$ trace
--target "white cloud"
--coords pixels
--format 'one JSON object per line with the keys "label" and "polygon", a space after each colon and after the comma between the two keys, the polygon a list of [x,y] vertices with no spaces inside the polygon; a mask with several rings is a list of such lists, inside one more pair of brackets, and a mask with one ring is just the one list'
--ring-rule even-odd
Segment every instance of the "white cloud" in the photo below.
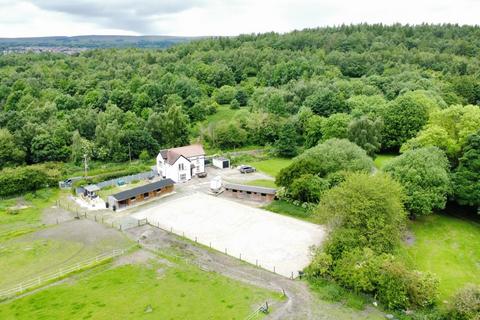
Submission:
{"label": "white cloud", "polygon": [[231,35],[273,31],[282,32],[310,27],[366,22],[391,24],[396,22],[415,24],[426,22],[431,23],[442,23],[477,24],[480,10],[480,1],[472,0],[405,0],[401,1],[373,0],[354,1],[350,0],[324,0],[320,1],[308,0],[232,0],[228,1],[214,0],[138,0],[134,1],[120,0],[71,0],[67,1],[45,0],[0,0],[0,37],[97,34],[155,34],[178,35]]}

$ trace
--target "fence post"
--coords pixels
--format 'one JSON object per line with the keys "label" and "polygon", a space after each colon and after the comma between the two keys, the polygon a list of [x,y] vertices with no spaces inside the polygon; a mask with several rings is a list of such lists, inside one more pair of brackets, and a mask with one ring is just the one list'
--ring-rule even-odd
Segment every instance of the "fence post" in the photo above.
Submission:
{"label": "fence post", "polygon": [[276,273],[275,266],[273,268],[273,272]]}
{"label": "fence post", "polygon": [[256,259],[256,262],[255,264],[258,268],[258,259]]}
{"label": "fence post", "polygon": [[225,248],[225,254],[227,254],[228,256],[227,249],[228,248]]}

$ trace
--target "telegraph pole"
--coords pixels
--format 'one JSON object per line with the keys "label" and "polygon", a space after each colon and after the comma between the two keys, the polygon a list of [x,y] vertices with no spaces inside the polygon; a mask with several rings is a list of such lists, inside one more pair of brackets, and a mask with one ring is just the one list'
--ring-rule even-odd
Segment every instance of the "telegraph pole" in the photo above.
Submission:
{"label": "telegraph pole", "polygon": [[88,158],[86,152],[84,155],[84,176],[86,179],[87,175],[88,165],[87,160]]}

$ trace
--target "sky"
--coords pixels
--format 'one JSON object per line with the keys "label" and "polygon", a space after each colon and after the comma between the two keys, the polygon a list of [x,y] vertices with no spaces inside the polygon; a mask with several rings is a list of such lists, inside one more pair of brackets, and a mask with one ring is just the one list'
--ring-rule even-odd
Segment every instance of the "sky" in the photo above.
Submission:
{"label": "sky", "polygon": [[32,0],[0,0],[0,37],[68,36],[81,35],[164,35],[187,36],[235,35],[247,33],[260,33],[273,31],[282,33],[298,29],[366,22],[387,24],[398,23],[406,24],[437,23],[480,24],[480,0],[317,0],[180,0],[176,1],[162,0]]}

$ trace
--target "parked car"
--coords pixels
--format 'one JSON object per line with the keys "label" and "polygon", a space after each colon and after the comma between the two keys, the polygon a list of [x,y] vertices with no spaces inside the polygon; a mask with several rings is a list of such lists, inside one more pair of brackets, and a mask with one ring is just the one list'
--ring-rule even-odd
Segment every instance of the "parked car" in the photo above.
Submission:
{"label": "parked car", "polygon": [[252,173],[256,171],[256,169],[254,167],[250,166],[243,165],[239,167],[239,169],[240,173],[244,173],[242,174],[248,173]]}
{"label": "parked car", "polygon": [[204,178],[207,177],[207,172],[201,172],[196,175],[200,178]]}

